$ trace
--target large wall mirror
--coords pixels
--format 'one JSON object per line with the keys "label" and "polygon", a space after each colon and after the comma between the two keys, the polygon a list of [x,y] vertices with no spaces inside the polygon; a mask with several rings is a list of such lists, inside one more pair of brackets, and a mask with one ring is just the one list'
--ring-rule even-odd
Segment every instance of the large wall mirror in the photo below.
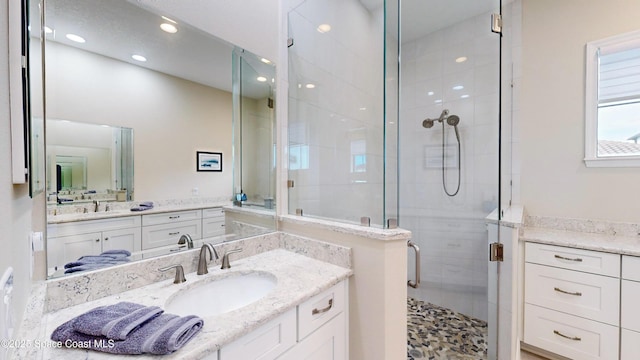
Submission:
{"label": "large wall mirror", "polygon": [[[266,232],[275,230],[274,198],[275,194],[275,135],[274,87],[275,65],[269,61],[169,16],[152,12],[128,0],[47,0],[44,4],[44,27],[39,26],[41,2],[30,2],[30,66],[34,75],[44,68],[46,76],[31,76],[31,102],[45,107],[33,106],[33,118],[44,119],[47,205],[48,223],[65,215],[72,216],[95,210],[127,211],[143,202],[177,205],[188,203],[225,203],[246,222],[251,222],[252,209],[259,225],[241,234],[226,234],[225,242],[256,233],[256,228]],[[221,172],[197,171],[197,153],[221,154]],[[48,254],[61,252],[50,238],[56,234],[48,233]],[[151,251],[144,252],[144,245],[137,259],[164,253]],[[232,203],[239,191],[246,196],[234,207]],[[97,199],[112,205],[90,206]]]}

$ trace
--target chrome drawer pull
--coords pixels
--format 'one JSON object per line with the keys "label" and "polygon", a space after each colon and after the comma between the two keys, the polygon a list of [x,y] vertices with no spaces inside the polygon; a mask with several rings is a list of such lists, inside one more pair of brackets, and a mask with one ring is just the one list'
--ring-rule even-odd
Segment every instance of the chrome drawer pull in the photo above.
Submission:
{"label": "chrome drawer pull", "polygon": [[177,235],[181,233],[179,232],[173,232],[169,233],[170,236]]}
{"label": "chrome drawer pull", "polygon": [[581,341],[581,338],[579,337],[573,337],[567,336],[563,334],[556,330],[552,331],[557,335],[567,339],[577,341]]}
{"label": "chrome drawer pull", "polygon": [[569,258],[558,255],[554,255],[554,257],[558,259],[572,261],[577,262],[581,262],[584,261],[580,258]]}
{"label": "chrome drawer pull", "polygon": [[571,292],[565,291],[557,287],[555,287],[554,290],[558,292],[570,295],[578,296],[582,296],[582,293],[580,292]]}
{"label": "chrome drawer pull", "polygon": [[176,219],[180,218],[180,216],[169,216],[169,219]]}
{"label": "chrome drawer pull", "polygon": [[317,309],[313,309],[312,311],[312,315],[315,315],[323,313],[329,311],[332,307],[333,303],[333,299],[329,299],[328,306],[325,308],[319,310]]}

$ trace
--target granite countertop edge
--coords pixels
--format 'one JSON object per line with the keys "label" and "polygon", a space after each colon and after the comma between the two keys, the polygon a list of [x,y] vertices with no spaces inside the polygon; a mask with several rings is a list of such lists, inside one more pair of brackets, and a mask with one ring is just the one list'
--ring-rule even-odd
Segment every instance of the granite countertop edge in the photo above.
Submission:
{"label": "granite countertop edge", "polygon": [[521,241],[561,246],[579,249],[597,251],[625,255],[636,256],[640,256],[640,236],[634,236],[603,234],[562,230],[533,227],[525,227],[520,237]]}

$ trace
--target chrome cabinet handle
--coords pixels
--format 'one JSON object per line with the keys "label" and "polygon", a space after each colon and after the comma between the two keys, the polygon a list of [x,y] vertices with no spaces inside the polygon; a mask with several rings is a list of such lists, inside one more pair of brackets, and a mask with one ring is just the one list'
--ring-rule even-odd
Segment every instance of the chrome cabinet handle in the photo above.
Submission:
{"label": "chrome cabinet handle", "polygon": [[555,258],[558,259],[577,262],[581,262],[584,261],[580,258],[569,258],[558,255],[554,255]]}
{"label": "chrome cabinet handle", "polygon": [[95,242],[100,242],[100,239],[96,239]]}
{"label": "chrome cabinet handle", "polygon": [[170,236],[177,235],[181,233],[179,232],[172,232],[174,233],[169,233]]}
{"label": "chrome cabinet handle", "polygon": [[312,315],[315,315],[327,312],[328,311],[332,308],[333,303],[333,299],[329,299],[328,306],[322,309],[317,309],[317,308],[312,310]]}
{"label": "chrome cabinet handle", "polygon": [[109,237],[107,237],[103,240],[108,241],[109,239]]}
{"label": "chrome cabinet handle", "polygon": [[176,219],[180,218],[180,216],[169,216],[169,219]]}
{"label": "chrome cabinet handle", "polygon": [[552,331],[557,335],[567,339],[576,341],[580,341],[583,340],[579,337],[572,337],[565,335],[560,332],[556,330]]}
{"label": "chrome cabinet handle", "polygon": [[561,289],[557,287],[554,287],[554,290],[558,292],[570,295],[578,296],[582,296],[582,293],[580,292],[569,292]]}

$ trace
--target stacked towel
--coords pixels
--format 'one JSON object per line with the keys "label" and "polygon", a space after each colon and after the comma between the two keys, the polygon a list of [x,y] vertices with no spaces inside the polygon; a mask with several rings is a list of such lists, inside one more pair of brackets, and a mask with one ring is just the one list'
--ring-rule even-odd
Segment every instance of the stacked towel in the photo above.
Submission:
{"label": "stacked towel", "polygon": [[152,209],[154,206],[153,202],[149,201],[147,202],[140,202],[138,206],[131,208],[131,211],[142,211]]}
{"label": "stacked towel", "polygon": [[114,305],[99,307],[81,315],[59,326],[51,335],[52,340],[65,343],[69,340],[74,343],[86,344],[88,349],[115,354],[132,355],[147,353],[157,355],[163,355],[172,353],[180,349],[194,337],[201,329],[204,323],[202,319],[194,315],[182,317],[170,314],[163,314],[163,310],[157,307],[147,307],[138,304],[126,302],[121,302]]}
{"label": "stacked towel", "polygon": [[65,264],[65,273],[69,273],[92,270],[114,265],[125,263],[130,261],[129,256],[131,256],[130,252],[126,250],[109,250],[97,255],[89,255],[80,257],[78,260]]}

